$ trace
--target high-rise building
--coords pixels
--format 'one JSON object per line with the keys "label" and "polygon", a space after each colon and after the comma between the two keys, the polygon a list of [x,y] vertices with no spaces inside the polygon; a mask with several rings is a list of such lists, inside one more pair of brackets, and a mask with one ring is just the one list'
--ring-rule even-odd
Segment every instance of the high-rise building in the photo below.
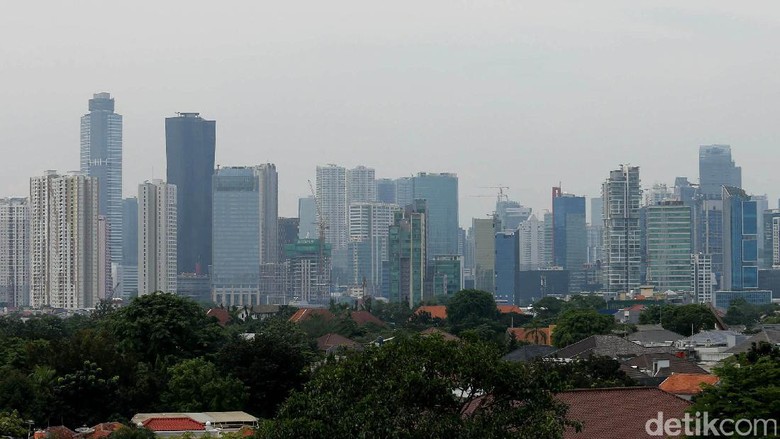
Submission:
{"label": "high-rise building", "polygon": [[0,203],[0,301],[4,306],[13,307],[29,305],[30,281],[30,207],[27,198],[1,198]]}
{"label": "high-rise building", "polygon": [[414,200],[414,177],[402,177],[395,180],[396,190],[395,200],[395,204],[402,206],[406,206],[412,204]]}
{"label": "high-rise building", "polygon": [[49,170],[44,176],[30,178],[30,305],[36,308],[45,307],[71,309],[93,308],[98,303],[98,179],[78,173],[63,175]]}
{"label": "high-rise building", "polygon": [[115,292],[115,296],[118,296],[126,300],[138,295],[138,202],[136,197],[131,197],[123,199],[123,242],[122,247],[123,255],[119,269],[118,279],[119,283],[118,291]]}
{"label": "high-rise building", "polygon": [[688,206],[693,206],[696,195],[697,188],[692,184],[688,181],[687,177],[676,177],[675,182],[673,195],[674,199],[680,201],[684,204]]}
{"label": "high-rise building", "polygon": [[293,244],[286,244],[285,249],[285,257],[288,261],[289,297],[292,301],[301,301],[309,303],[318,303],[327,304],[330,291],[330,271],[331,245],[326,243],[321,244],[319,239],[302,239]]}
{"label": "high-rise building", "polygon": [[332,245],[334,250],[346,249],[348,236],[347,223],[347,208],[346,169],[332,164],[325,166],[318,166],[316,172],[316,197],[319,204],[318,222],[320,213],[323,217],[326,225],[325,236],[325,242]]}
{"label": "high-rise building", "polygon": [[519,256],[520,252],[519,243],[519,234],[516,230],[512,232],[504,231],[495,234],[495,299],[513,304],[518,291],[517,287],[519,267]]}
{"label": "high-rise building", "polygon": [[472,221],[472,229],[474,233],[474,243],[475,249],[474,253],[475,263],[475,288],[486,292],[495,293],[495,274],[496,252],[495,246],[496,240],[496,233],[499,232],[500,224],[499,225],[497,215],[493,215],[489,218],[474,218]]}
{"label": "high-rise building", "polygon": [[500,225],[501,230],[513,231],[516,230],[521,222],[526,220],[532,214],[532,208],[523,206],[519,202],[508,200],[501,200],[496,202],[496,211]]}
{"label": "high-rise building", "polygon": [[395,212],[393,222],[388,231],[387,292],[387,298],[392,301],[407,301],[412,308],[424,299],[427,267],[427,242],[426,235],[428,230],[426,208],[426,201],[419,199],[402,209]]}
{"label": "high-rise building", "polygon": [[521,271],[526,271],[537,270],[547,265],[545,261],[545,230],[544,223],[537,218],[533,213],[529,218],[521,223],[518,230],[520,251],[518,259]]}
{"label": "high-rise building", "polygon": [[713,292],[716,284],[714,274],[712,270],[712,255],[701,253],[696,253],[691,255],[691,280],[693,293],[699,303],[711,303],[713,299]]}
{"label": "high-rise building", "polygon": [[694,207],[695,223],[694,239],[695,237],[694,250],[695,253],[702,253],[711,256],[711,263],[713,276],[717,285],[721,285],[723,269],[723,201],[718,197],[720,199],[698,199]]}
{"label": "high-rise building", "polygon": [[105,216],[99,214],[98,219],[97,237],[98,241],[98,299],[103,300],[112,298],[114,293],[112,266],[109,243],[111,235],[110,224]]}
{"label": "high-rise building", "polygon": [[725,185],[722,190],[723,212],[723,279],[720,290],[729,291],[738,291],[758,288],[758,253],[757,204],[742,189]]}
{"label": "high-rise building", "polygon": [[117,264],[121,261],[123,253],[122,248],[123,217],[122,206],[122,142],[122,116],[114,112],[115,102],[109,93],[104,92],[94,94],[93,98],[89,100],[88,113],[81,117],[80,148],[80,159],[81,171],[84,175],[96,178],[98,182],[98,201],[99,215],[105,216],[109,222],[108,227],[111,231],[109,244],[111,263]]}
{"label": "high-rise building", "polygon": [[603,199],[600,197],[590,198],[590,220],[587,228],[588,244],[588,254],[587,261],[590,265],[595,267],[602,257],[603,229]]}
{"label": "high-rise building", "polygon": [[552,256],[554,265],[569,271],[571,292],[580,293],[585,283],[585,266],[587,258],[586,201],[584,197],[563,193],[560,187],[554,187],[552,195],[553,219],[553,247]]}
{"label": "high-rise building", "polygon": [[214,173],[215,159],[216,122],[203,119],[198,113],[178,113],[177,117],[165,118],[166,136],[167,182],[176,186],[177,194],[178,223],[177,228],[178,256],[177,269],[179,273],[207,273],[211,265],[212,249],[212,177]]}
{"label": "high-rise building", "polygon": [[659,204],[647,206],[647,240],[648,264],[647,281],[661,291],[671,290],[676,291],[691,291],[691,255],[693,251],[691,231],[691,208],[680,201],[664,201]]}
{"label": "high-rise building", "polygon": [[279,217],[278,222],[279,236],[278,241],[280,250],[279,261],[284,261],[285,257],[284,252],[284,246],[288,244],[293,244],[297,241],[299,234],[299,225],[300,221],[299,218],[293,218]]}
{"label": "high-rise building", "polygon": [[299,228],[298,239],[311,239],[318,238],[317,215],[317,203],[314,196],[299,198],[298,207]]}
{"label": "high-rise building", "polygon": [[543,238],[542,255],[544,267],[553,267],[553,217],[552,212],[545,210],[543,213],[543,220],[542,218],[544,233]]}
{"label": "high-rise building", "polygon": [[260,293],[260,271],[262,265],[279,263],[278,201],[277,196],[277,176],[275,167],[272,163],[251,167],[221,167],[216,170],[213,179],[213,233],[212,246],[213,250],[212,285],[212,294],[216,303],[227,305],[254,305],[263,303]]}
{"label": "high-rise building", "polygon": [[727,145],[702,145],[699,149],[699,175],[700,179],[699,194],[706,199],[720,199],[722,186],[742,187],[741,167],[736,166],[731,154],[731,148]]}
{"label": "high-rise building", "polygon": [[458,213],[458,179],[456,175],[451,173],[419,173],[414,179],[414,199],[426,199],[427,213],[426,219],[428,226],[427,258],[430,260],[437,255],[453,255],[457,254],[459,218]]}
{"label": "high-rise building", "polygon": [[602,185],[604,228],[603,250],[604,254],[602,259],[603,287],[606,291],[615,292],[627,292],[638,287],[640,283],[640,265],[641,261],[640,242],[640,208],[642,201],[642,195],[639,176],[639,167],[622,165],[619,169],[611,171],[609,177]]}
{"label": "high-rise building", "polygon": [[756,195],[750,195],[751,200],[756,201],[757,217],[757,230],[758,252],[759,268],[765,268],[772,264],[770,260],[767,264],[764,260],[765,251],[764,246],[765,239],[764,238],[764,217],[763,213],[769,209],[769,202],[766,194]]}
{"label": "high-rise building", "polygon": [[396,204],[396,184],[395,180],[388,178],[376,179],[376,194],[377,202],[388,204]]}
{"label": "high-rise building", "polygon": [[674,193],[666,184],[662,183],[654,183],[645,193],[645,206],[651,206],[656,205],[664,201],[673,200],[674,198]]}
{"label": "high-rise building", "polygon": [[376,190],[375,169],[363,166],[360,166],[346,171],[347,205],[358,202],[376,202]]}
{"label": "high-rise building", "polygon": [[365,282],[367,291],[363,293],[377,296],[381,294],[383,262],[388,261],[388,239],[389,227],[393,224],[395,211],[399,210],[398,206],[391,204],[363,202],[356,202],[349,205],[349,236],[352,265],[352,285],[361,285]]}
{"label": "high-rise building", "polygon": [[780,268],[780,209],[768,209],[763,212],[763,226],[764,256],[763,260],[764,264],[761,268],[765,269],[774,268]]}
{"label": "high-rise building", "polygon": [[177,250],[178,246],[177,237],[178,214],[177,209],[177,186],[160,180],[144,182],[138,186],[138,296],[145,295],[160,291],[170,293],[177,293]]}

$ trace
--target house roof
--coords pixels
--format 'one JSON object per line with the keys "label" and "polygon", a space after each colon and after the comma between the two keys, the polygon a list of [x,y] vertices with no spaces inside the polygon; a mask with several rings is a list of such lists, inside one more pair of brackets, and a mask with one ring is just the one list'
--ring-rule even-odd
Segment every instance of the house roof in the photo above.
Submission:
{"label": "house roof", "polygon": [[231,316],[227,310],[223,308],[212,308],[207,311],[206,315],[210,317],[215,317],[221,326],[225,326],[231,320]]}
{"label": "house roof", "polygon": [[116,422],[107,422],[98,424],[93,427],[93,432],[86,435],[85,437],[88,439],[100,439],[104,438],[108,436],[115,431],[121,428],[126,428],[123,424]]}
{"label": "house roof", "polygon": [[415,311],[415,314],[421,314],[425,312],[429,313],[432,318],[437,318],[443,320],[447,318],[447,313],[446,306],[442,305],[427,305],[421,306]]}
{"label": "house roof", "polygon": [[446,341],[455,341],[460,340],[460,338],[450,333],[434,327],[430,327],[420,332],[420,336],[430,336],[435,335],[440,336]]}
{"label": "house roof", "polygon": [[761,331],[753,335],[743,342],[725,351],[728,353],[747,353],[751,348],[753,343],[765,342],[774,345],[780,345],[780,326],[764,326]]}
{"label": "house roof", "polygon": [[362,311],[352,311],[350,314],[350,318],[356,323],[360,326],[370,323],[374,324],[378,326],[385,326],[385,323],[380,319],[369,312],[361,310]]}
{"label": "house roof", "polygon": [[180,417],[168,417],[150,418],[142,422],[142,425],[146,428],[152,431],[196,431],[205,430],[205,424],[196,421],[189,417],[184,416]]}
{"label": "house roof", "polygon": [[353,348],[357,348],[362,347],[360,344],[350,339],[335,333],[330,333],[322,336],[317,339],[317,346],[319,350],[323,351],[327,351],[332,348],[337,347]]}
{"label": "house roof", "polygon": [[659,385],[659,388],[667,392],[679,395],[693,395],[702,392],[701,384],[705,384],[715,385],[719,380],[717,376],[708,374],[680,373],[671,375]]}
{"label": "house roof", "polygon": [[497,307],[498,311],[502,314],[514,313],[519,314],[523,314],[523,312],[521,308],[515,305],[497,305]]}
{"label": "house roof", "polygon": [[525,345],[507,354],[503,357],[504,360],[516,362],[527,362],[536,358],[543,357],[555,351],[557,349],[552,346],[544,345]]}
{"label": "house roof", "polygon": [[252,306],[251,311],[256,314],[270,314],[277,313],[280,309],[280,305],[268,304],[261,304]]}
{"label": "house roof", "polygon": [[660,343],[667,343],[672,344],[678,340],[685,338],[684,336],[675,332],[664,329],[658,325],[658,328],[641,330],[637,332],[632,333],[627,336],[628,340],[641,344]]}
{"label": "house roof", "polygon": [[547,327],[533,328],[507,328],[507,333],[515,338],[516,340],[521,341],[529,342],[537,344],[548,344],[552,342],[552,332],[556,325],[551,325]]}
{"label": "house roof", "polygon": [[564,434],[564,439],[604,439],[643,438],[650,437],[646,431],[645,424],[650,419],[657,418],[659,410],[663,412],[665,418],[682,418],[690,402],[674,395],[652,387],[625,387],[620,388],[586,389],[562,392],[556,395],[557,399],[569,405],[567,418],[580,421],[583,425],[582,431],[578,433],[571,428],[567,428]]}
{"label": "house roof", "polygon": [[629,358],[648,353],[661,352],[668,352],[672,349],[667,347],[650,348],[646,348],[625,339],[612,335],[594,335],[565,347],[551,354],[550,357],[567,358],[587,358],[593,355],[606,356],[613,358]]}
{"label": "house roof", "polygon": [[133,416],[131,422],[135,425],[142,424],[151,419],[177,419],[186,418],[205,426],[208,421],[213,425],[228,426],[255,425],[259,419],[243,411],[225,411],[223,412],[188,412],[184,413],[180,412],[164,413],[139,413]]}
{"label": "house roof", "polygon": [[707,331],[702,331],[692,336],[685,339],[686,344],[693,344],[697,346],[727,346],[729,339],[732,336],[738,345],[749,337],[731,330],[709,330]]}
{"label": "house roof", "polygon": [[48,437],[56,439],[72,439],[76,437],[77,433],[67,427],[61,425],[57,426],[48,427],[45,431]]}
{"label": "house roof", "polygon": [[640,312],[646,308],[646,306],[642,304],[637,304],[630,306],[619,311],[639,312]]}
{"label": "house roof", "polygon": [[643,354],[627,360],[622,363],[628,366],[649,371],[649,375],[652,375],[653,366],[656,361],[669,361],[669,367],[660,369],[654,376],[669,376],[673,374],[683,373],[704,374],[708,374],[708,372],[691,361],[684,359],[668,353],[650,353]]}
{"label": "house roof", "polygon": [[288,320],[293,323],[298,323],[314,316],[321,316],[325,321],[330,320],[335,317],[333,313],[326,309],[322,308],[299,308]]}

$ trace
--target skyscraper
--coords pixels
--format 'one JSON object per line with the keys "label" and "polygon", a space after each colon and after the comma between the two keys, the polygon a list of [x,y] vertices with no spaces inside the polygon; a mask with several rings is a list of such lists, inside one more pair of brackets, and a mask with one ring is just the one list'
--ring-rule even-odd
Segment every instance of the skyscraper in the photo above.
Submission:
{"label": "skyscraper", "polygon": [[486,292],[495,293],[495,274],[496,252],[495,244],[496,242],[496,233],[500,231],[500,225],[496,215],[493,215],[489,218],[474,218],[472,221],[472,229],[474,233],[475,281],[475,288]]}
{"label": "skyscraper", "polygon": [[699,194],[706,199],[720,199],[722,186],[742,187],[741,168],[736,166],[731,154],[731,149],[729,145],[702,145],[699,149],[699,173],[700,181]]}
{"label": "skyscraper", "polygon": [[46,306],[68,309],[81,309],[94,307],[98,301],[98,179],[78,173],[62,175],[50,170],[44,176],[30,178],[30,305],[37,308]]}
{"label": "skyscraper", "polygon": [[388,246],[387,277],[388,281],[387,298],[393,301],[405,301],[412,307],[424,300],[425,286],[425,279],[427,271],[426,238],[427,229],[426,206],[425,200],[415,200],[413,204],[406,206],[403,210],[395,211],[393,223],[388,230]]}
{"label": "skyscraper", "polygon": [[347,205],[357,202],[376,202],[376,190],[375,169],[363,166],[357,166],[357,167],[346,171]]}
{"label": "skyscraper", "polygon": [[138,287],[139,296],[153,293],[159,291],[170,293],[177,293],[177,223],[177,189],[175,185],[158,180],[144,182],[138,186],[138,192]]}
{"label": "skyscraper", "polygon": [[759,267],[763,269],[776,268],[780,268],[780,209],[772,209],[763,211],[763,230],[764,252],[763,265]]}
{"label": "skyscraper", "polygon": [[694,295],[699,303],[710,303],[713,299],[713,291],[716,284],[714,274],[712,270],[712,259],[711,255],[702,253],[696,253],[691,255],[692,289]]}
{"label": "skyscraper", "polygon": [[123,199],[123,243],[122,248],[123,252],[123,256],[119,270],[119,291],[114,293],[126,300],[133,296],[137,296],[138,292],[138,204],[136,196]]}
{"label": "skyscraper", "polygon": [[508,303],[514,303],[516,294],[518,290],[517,286],[519,266],[519,233],[515,231],[500,232],[495,234],[495,297],[499,300],[504,300]]}
{"label": "skyscraper", "polygon": [[98,298],[102,300],[113,298],[113,280],[112,265],[109,247],[109,242],[111,234],[110,226],[105,216],[99,214],[98,219],[97,235],[98,245]]}
{"label": "skyscraper", "polygon": [[377,202],[389,204],[396,204],[396,182],[393,180],[388,178],[376,179],[376,186]]}
{"label": "skyscraper", "polygon": [[318,166],[316,177],[316,194],[322,216],[326,225],[325,236],[325,242],[332,245],[334,250],[345,249],[347,244],[347,211],[346,174],[345,168],[331,164],[326,166]]}
{"label": "skyscraper", "polygon": [[561,267],[570,272],[570,288],[573,293],[581,292],[585,282],[585,274],[584,267],[587,261],[587,254],[586,205],[585,198],[563,193],[559,187],[554,187],[552,196],[553,218],[553,265]]}
{"label": "skyscraper", "polygon": [[519,249],[520,251],[518,260],[521,271],[537,270],[547,265],[544,258],[545,252],[545,230],[544,223],[537,218],[533,213],[529,218],[521,223],[518,229],[519,237]]}
{"label": "skyscraper", "polygon": [[458,247],[458,229],[459,225],[458,206],[458,179],[456,174],[448,173],[419,173],[414,179],[413,183],[414,191],[414,199],[426,199],[428,232],[427,256],[429,260],[438,255],[457,255]]}
{"label": "skyscraper", "polygon": [[691,232],[691,208],[680,201],[666,201],[647,207],[647,246],[648,262],[647,281],[661,291],[671,290],[676,291],[691,291],[691,255],[693,251]]}
{"label": "skyscraper", "polygon": [[604,255],[602,259],[603,273],[603,286],[606,291],[615,292],[626,292],[640,286],[640,209],[642,198],[639,175],[639,167],[622,165],[619,169],[611,171],[608,179],[603,183],[602,188],[604,227],[603,251]]}
{"label": "skyscraper", "polygon": [[758,288],[758,271],[757,208],[756,201],[752,200],[742,189],[725,185],[722,190],[723,208],[723,278],[721,290],[730,291],[738,291]]}
{"label": "skyscraper", "polygon": [[307,197],[299,198],[298,203],[299,232],[298,235],[298,239],[310,239],[319,238],[318,233],[319,233],[317,225],[317,204],[314,196],[309,196]]}
{"label": "skyscraper", "polygon": [[96,178],[98,182],[99,198],[99,214],[107,218],[111,232],[109,246],[112,263],[118,264],[122,257],[122,232],[123,228],[122,201],[122,116],[114,112],[115,102],[108,92],[95,93],[89,101],[89,112],[81,117],[80,146],[81,144],[80,158],[81,172],[85,175]]}
{"label": "skyscraper", "polygon": [[349,239],[352,252],[353,284],[358,285],[362,284],[365,278],[367,290],[365,294],[380,295],[381,289],[383,262],[388,260],[387,244],[389,227],[393,224],[394,214],[399,208],[393,204],[360,202],[349,204]]}
{"label": "skyscraper", "polygon": [[396,190],[395,200],[395,204],[403,207],[412,204],[414,200],[414,177],[402,177],[395,180]]}
{"label": "skyscraper", "polygon": [[0,302],[10,307],[19,307],[29,304],[30,270],[29,260],[30,256],[30,208],[27,198],[2,198],[0,202]]}
{"label": "skyscraper", "polygon": [[500,225],[500,230],[514,231],[518,228],[521,222],[526,220],[532,214],[532,208],[523,206],[519,202],[508,200],[501,200],[496,203],[496,212]]}
{"label": "skyscraper", "polygon": [[177,117],[165,118],[166,136],[167,182],[176,186],[178,218],[177,231],[178,252],[177,271],[181,273],[206,273],[211,265],[212,249],[211,245],[212,233],[212,177],[214,172],[215,156],[216,122],[203,119],[198,113],[178,113]]}

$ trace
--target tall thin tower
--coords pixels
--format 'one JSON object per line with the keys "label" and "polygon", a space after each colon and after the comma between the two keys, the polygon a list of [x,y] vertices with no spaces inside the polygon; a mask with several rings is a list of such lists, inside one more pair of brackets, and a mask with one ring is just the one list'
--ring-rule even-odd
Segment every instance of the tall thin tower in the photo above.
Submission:
{"label": "tall thin tower", "polygon": [[626,292],[640,285],[640,264],[641,260],[640,245],[640,209],[642,197],[639,176],[639,167],[622,165],[619,169],[611,171],[609,177],[602,185],[604,233],[603,246],[603,282],[605,291],[618,292]]}

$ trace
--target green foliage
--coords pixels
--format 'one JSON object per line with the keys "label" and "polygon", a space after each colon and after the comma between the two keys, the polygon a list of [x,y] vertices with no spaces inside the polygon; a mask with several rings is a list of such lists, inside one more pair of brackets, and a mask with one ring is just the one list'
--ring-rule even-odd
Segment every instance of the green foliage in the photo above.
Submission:
{"label": "green foliage", "polygon": [[22,438],[27,436],[29,427],[23,418],[22,420],[17,410],[10,411],[6,411],[0,412],[0,436],[8,436],[16,438]]}
{"label": "green foliage", "polygon": [[379,301],[374,301],[371,310],[372,314],[381,320],[391,325],[402,326],[407,323],[412,315],[412,311],[409,307],[407,302],[403,301],[397,302],[390,302],[386,303]]}
{"label": "green foliage", "polygon": [[724,319],[725,323],[732,325],[742,325],[751,326],[760,322],[763,316],[771,314],[775,306],[774,304],[760,305],[754,305],[747,303],[743,298],[738,298],[731,302]]}
{"label": "green foliage", "polygon": [[690,304],[688,305],[652,305],[645,308],[640,315],[640,324],[661,324],[663,328],[685,336],[689,336],[704,330],[714,328],[716,320],[709,308],[705,305],[701,304]]}
{"label": "green foliage", "polygon": [[601,356],[592,356],[586,359],[567,362],[553,362],[537,359],[537,366],[542,370],[541,374],[551,374],[553,380],[560,380],[566,389],[624,387],[638,385],[620,369],[620,362],[609,357]]}
{"label": "green foliage", "polygon": [[185,360],[169,369],[170,378],[161,398],[163,404],[169,411],[182,412],[217,411],[233,411],[242,409],[247,396],[242,382],[230,375],[225,375],[219,372],[214,364],[200,358]]}
{"label": "green foliage", "polygon": [[522,364],[500,361],[498,350],[486,344],[446,342],[437,337],[401,338],[381,347],[369,347],[365,352],[349,354],[337,361],[328,362],[320,366],[302,391],[295,392],[283,406],[277,419],[264,425],[258,433],[258,438],[337,437],[387,437],[410,438],[414,437],[507,438],[512,437],[559,438],[566,424],[566,406],[554,399],[553,393],[559,389],[557,383],[534,377],[530,368]]}
{"label": "green foliage", "polygon": [[568,301],[564,302],[563,311],[579,309],[585,309],[598,310],[605,309],[607,306],[605,301],[602,297],[594,296],[573,295]]}
{"label": "green foliage", "polygon": [[544,297],[533,304],[532,307],[536,314],[536,318],[545,326],[555,321],[560,313],[563,311],[565,302],[553,297]]}
{"label": "green foliage", "polygon": [[555,347],[564,347],[593,335],[604,334],[608,334],[615,325],[614,316],[600,314],[592,309],[576,309],[567,311],[561,314],[557,321],[557,325],[552,334],[552,342]]}
{"label": "green foliage", "polygon": [[151,431],[145,428],[140,428],[133,425],[123,427],[111,433],[108,437],[111,439],[154,439],[156,438],[155,434]]}
{"label": "green foliage", "polygon": [[53,391],[60,418],[67,425],[95,424],[104,420],[111,414],[116,412],[115,403],[118,399],[118,385],[119,377],[109,375],[95,363],[90,361],[85,361],[79,370],[58,377],[54,382]]}
{"label": "green foliage", "polygon": [[447,319],[449,323],[455,327],[461,327],[476,326],[486,321],[497,321],[498,317],[498,313],[493,295],[485,291],[473,290],[461,290],[454,295],[447,305]]}

